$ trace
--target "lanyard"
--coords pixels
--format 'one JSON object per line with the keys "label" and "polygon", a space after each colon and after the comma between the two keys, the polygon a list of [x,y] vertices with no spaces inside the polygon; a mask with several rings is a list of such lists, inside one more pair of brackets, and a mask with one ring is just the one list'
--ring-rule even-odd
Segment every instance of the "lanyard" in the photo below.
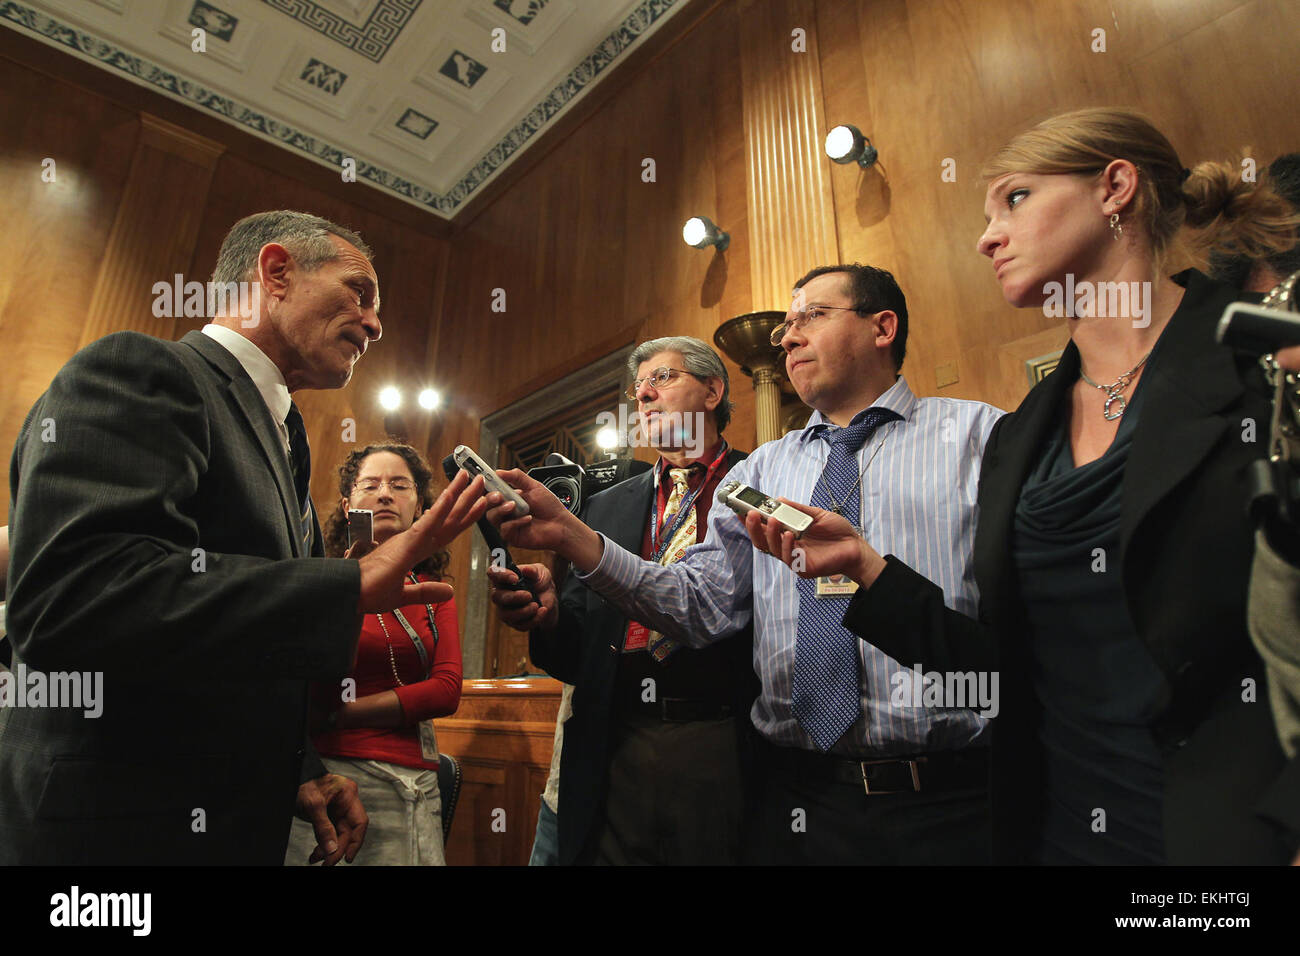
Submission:
{"label": "lanyard", "polygon": [[702,481],[697,488],[691,490],[684,496],[680,506],[671,524],[665,531],[662,546],[658,540],[658,529],[661,522],[658,501],[658,491],[663,468],[666,462],[662,457],[657,464],[654,475],[655,505],[650,537],[654,563],[658,563],[669,546],[676,534],[688,517],[695,500],[701,490],[706,487],[717,469],[725,460],[730,450],[728,443],[724,440],[719,454],[708,468]]}
{"label": "lanyard", "polygon": [[[400,610],[396,609],[392,612],[411,640],[420,659],[425,675],[424,679],[427,680],[431,677],[432,669],[424,643]],[[431,605],[425,603],[431,634],[436,649],[439,637],[434,618],[434,613]],[[409,576],[412,583],[420,583],[412,572]],[[382,615],[378,615],[382,627]]]}
{"label": "lanyard", "polygon": [[[843,509],[848,499],[860,485],[866,473],[869,469],[875,458],[892,432],[892,427],[890,432],[883,435],[862,469],[853,485],[845,493],[845,502],[839,502],[828,490],[827,495],[832,503],[831,511],[843,517],[853,525],[854,518],[845,514]],[[897,420],[886,423],[891,426],[897,425]],[[862,530],[855,525],[856,530]],[[857,517],[861,520],[861,514]]]}

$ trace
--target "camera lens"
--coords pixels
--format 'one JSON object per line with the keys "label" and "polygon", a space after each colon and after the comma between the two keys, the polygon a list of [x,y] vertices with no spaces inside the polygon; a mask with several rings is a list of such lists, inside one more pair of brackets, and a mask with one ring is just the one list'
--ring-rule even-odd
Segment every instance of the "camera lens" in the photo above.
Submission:
{"label": "camera lens", "polygon": [[572,477],[564,475],[552,477],[543,483],[564,505],[571,513],[575,513],[581,494],[581,485]]}

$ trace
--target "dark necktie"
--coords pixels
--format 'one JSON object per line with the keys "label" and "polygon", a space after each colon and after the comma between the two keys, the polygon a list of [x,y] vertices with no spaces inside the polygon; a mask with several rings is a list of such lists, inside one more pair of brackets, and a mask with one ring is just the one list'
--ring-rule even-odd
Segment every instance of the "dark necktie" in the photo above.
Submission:
{"label": "dark necktie", "polygon": [[304,553],[310,553],[312,534],[312,507],[309,493],[310,477],[310,452],[304,423],[298,407],[293,402],[285,419],[285,424],[289,434],[290,460],[296,494],[300,520],[300,538],[304,546]]}
{"label": "dark necktie", "polygon": [[[858,647],[858,638],[841,625],[850,596],[817,597],[815,581],[798,577],[799,609],[792,701],[794,715],[820,751],[828,751],[861,714]],[[810,500],[814,507],[837,510],[856,527],[860,519],[860,473],[856,453],[879,425],[902,417],[888,409],[872,407],[858,414],[847,427],[822,430],[818,436],[830,444],[828,459]]]}

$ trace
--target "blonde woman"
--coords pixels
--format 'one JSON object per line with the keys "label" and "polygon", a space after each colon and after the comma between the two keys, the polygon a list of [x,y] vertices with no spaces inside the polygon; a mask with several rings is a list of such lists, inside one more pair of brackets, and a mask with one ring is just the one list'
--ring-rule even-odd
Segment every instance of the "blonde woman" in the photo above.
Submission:
{"label": "blonde woman", "polygon": [[991,768],[996,858],[1004,862],[1061,864],[1264,863],[1290,860],[1300,831],[1300,783],[1278,782],[1284,761],[1271,726],[1262,665],[1247,636],[1245,606],[1252,547],[1242,472],[1262,453],[1269,406],[1263,393],[1250,388],[1255,366],[1213,342],[1214,325],[1236,292],[1192,269],[1170,276],[1164,266],[1190,226],[1199,240],[1256,254],[1293,244],[1296,219],[1273,193],[1242,181],[1234,164],[1203,163],[1188,171],[1166,138],[1138,113],[1117,109],[1087,109],[1054,117],[1015,137],[987,166],[986,227],[978,242],[1009,304],[1045,310],[1066,320],[1071,337],[1058,366],[991,434],[982,464],[974,564],[981,600],[978,623],[944,608],[940,590],[893,557],[881,557],[834,515],[817,511],[814,527],[799,543],[748,521],[754,543],[815,576],[844,570],[861,584],[844,623],[908,668],[919,662],[929,674],[997,673],[999,696]]}

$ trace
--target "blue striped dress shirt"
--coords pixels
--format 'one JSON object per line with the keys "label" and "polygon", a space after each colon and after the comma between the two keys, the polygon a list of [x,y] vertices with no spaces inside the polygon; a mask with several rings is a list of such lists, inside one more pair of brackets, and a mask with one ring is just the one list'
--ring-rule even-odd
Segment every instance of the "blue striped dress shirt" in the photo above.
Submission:
{"label": "blue striped dress shirt", "polygon": [[[751,713],[755,727],[773,744],[814,750],[812,741],[795,719],[791,701],[799,600],[793,571],[776,558],[755,550],[739,517],[724,504],[710,508],[707,536],[674,564],[663,566],[646,561],[605,539],[600,565],[579,579],[638,620],[698,648],[736,632],[753,618],[755,667],[763,687]],[[950,608],[975,617],[979,600],[970,564],[976,520],[976,493],[983,448],[1001,410],[982,403],[946,398],[917,398],[902,376],[872,404],[897,411],[903,419],[881,426],[858,452],[861,486],[860,528],[878,553],[894,555],[940,587]],[[901,670],[909,673],[916,662],[897,662],[860,640],[862,714],[831,751],[863,758],[898,756],[957,749],[985,741],[989,721],[967,708],[897,706]],[[815,411],[807,427],[762,445],[727,475],[771,495],[807,503],[828,457],[828,446],[816,433],[832,425]]]}

